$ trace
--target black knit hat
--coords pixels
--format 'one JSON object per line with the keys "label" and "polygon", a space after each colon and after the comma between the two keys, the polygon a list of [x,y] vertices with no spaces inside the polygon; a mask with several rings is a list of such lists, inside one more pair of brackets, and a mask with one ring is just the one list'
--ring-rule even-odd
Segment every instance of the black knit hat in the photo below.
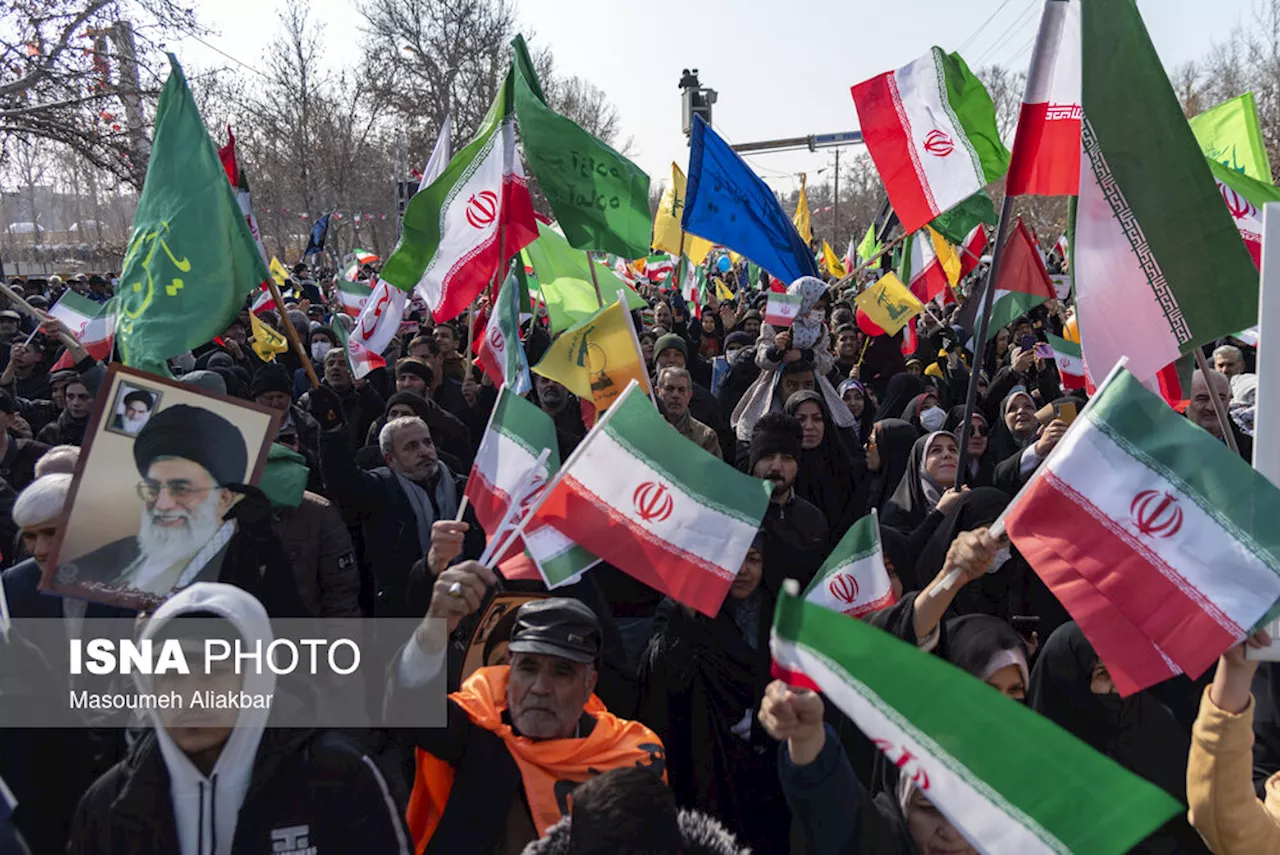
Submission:
{"label": "black knit hat", "polygon": [[161,457],[183,458],[197,463],[204,467],[218,485],[242,483],[245,479],[248,456],[245,440],[239,430],[224,417],[204,408],[182,404],[166,407],[152,416],[138,434],[132,447],[138,472],[145,477],[153,461]]}
{"label": "black knit hat", "polygon": [[292,381],[287,371],[281,366],[271,363],[258,370],[253,379],[250,392],[251,396],[256,399],[259,395],[274,392],[279,392],[292,395],[293,386]]}
{"label": "black knit hat", "polygon": [[791,416],[781,413],[768,413],[761,417],[754,426],[750,440],[748,473],[754,473],[756,463],[762,458],[775,453],[780,453],[791,456],[798,461],[801,453],[803,430],[799,422]]}

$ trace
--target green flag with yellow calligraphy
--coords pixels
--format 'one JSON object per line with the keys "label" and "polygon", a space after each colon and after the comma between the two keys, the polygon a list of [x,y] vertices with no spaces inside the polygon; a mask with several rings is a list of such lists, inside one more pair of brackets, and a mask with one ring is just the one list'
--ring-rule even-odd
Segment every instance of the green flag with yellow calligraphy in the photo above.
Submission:
{"label": "green flag with yellow calligraphy", "polygon": [[166,360],[213,339],[227,328],[244,305],[246,296],[271,275],[257,248],[176,58],[170,53],[171,72],[160,94],[150,160],[117,290],[118,315],[117,338],[124,364],[168,376]]}

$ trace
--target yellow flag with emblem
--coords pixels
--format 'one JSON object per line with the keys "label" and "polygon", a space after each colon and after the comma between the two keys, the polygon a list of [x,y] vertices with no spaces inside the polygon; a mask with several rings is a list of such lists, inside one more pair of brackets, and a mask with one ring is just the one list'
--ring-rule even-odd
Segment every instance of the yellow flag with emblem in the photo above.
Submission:
{"label": "yellow flag with emblem", "polygon": [[580,398],[592,401],[598,413],[603,412],[620,396],[632,379],[637,380],[648,395],[649,386],[646,368],[629,315],[620,302],[616,302],[569,329],[554,341],[540,362],[532,368],[533,372],[560,383]]}
{"label": "yellow flag with emblem", "polygon": [[812,237],[811,219],[806,190],[806,175],[801,173],[801,185],[795,214],[793,218],[793,222],[799,234],[807,246],[811,243]]}
{"label": "yellow flag with emblem", "polygon": [[288,351],[288,343],[286,337],[269,326],[255,314],[250,311],[249,315],[252,335],[249,341],[250,346],[262,361],[267,362],[273,361],[276,355]]}
{"label": "yellow flag with emblem", "polygon": [[[677,164],[672,163],[671,176],[662,195],[654,221],[652,246],[656,250],[665,251],[679,257],[682,251],[681,229],[686,189],[686,177]],[[683,242],[683,253],[695,266],[703,264],[713,245],[710,241],[685,232]]]}
{"label": "yellow flag with emblem", "polygon": [[895,335],[910,319],[923,312],[923,305],[900,280],[895,274],[888,273],[867,288],[855,298],[856,305],[874,324],[882,329],[889,335]]}
{"label": "yellow flag with emblem", "polygon": [[824,265],[830,275],[841,279],[847,275],[843,265],[837,257],[827,241],[823,240],[822,249]]}
{"label": "yellow flag with emblem", "polygon": [[277,258],[273,256],[270,261],[269,269],[272,277],[280,289],[284,289],[286,281],[289,275],[288,272]]}
{"label": "yellow flag with emblem", "polygon": [[721,278],[714,279],[717,299],[721,301],[734,300],[735,295]]}
{"label": "yellow flag with emblem", "polygon": [[930,226],[926,226],[930,236],[934,252],[944,271],[949,285],[954,288],[958,283],[962,267],[961,260],[957,251],[943,236]]}

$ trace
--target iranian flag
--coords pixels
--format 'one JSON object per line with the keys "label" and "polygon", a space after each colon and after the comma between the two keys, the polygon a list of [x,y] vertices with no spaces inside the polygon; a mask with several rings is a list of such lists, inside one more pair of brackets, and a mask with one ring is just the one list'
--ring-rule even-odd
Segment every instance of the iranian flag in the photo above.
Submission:
{"label": "iranian flag", "polygon": [[647,585],[709,616],[716,616],[767,510],[772,485],[745,475],[682,437],[659,413],[634,380],[585,437],[548,488],[543,503],[531,513],[533,520],[553,527],[568,538]]}
{"label": "iranian flag", "polygon": [[[50,315],[62,322],[94,359],[105,362],[109,360],[114,340],[116,319],[115,298],[100,304],[68,289],[48,311]],[[51,368],[51,372],[73,367],[70,354],[65,352]]]}
{"label": "iranian flag", "polygon": [[341,277],[343,281],[352,282],[357,282],[359,279],[360,267],[359,263],[353,260],[342,270]]}
{"label": "iranian flag", "polygon": [[1070,263],[1069,246],[1069,239],[1068,235],[1064,233],[1059,238],[1055,245],[1055,249],[1059,254],[1062,260],[1064,270],[1069,270]]}
{"label": "iranian flag", "polygon": [[1208,163],[1222,198],[1256,267],[1260,268],[1262,244],[1262,208],[1266,203],[1280,201],[1280,188],[1254,179],[1210,159]]}
{"label": "iranian flag", "polygon": [[1048,343],[1053,350],[1054,358],[1061,380],[1062,386],[1066,389],[1081,389],[1085,387],[1086,376],[1080,344],[1058,337],[1046,332],[1046,338]]}
{"label": "iranian flag", "polygon": [[1133,774],[1023,704],[1013,702],[968,673],[885,632],[798,598],[794,580],[787,581],[777,603],[771,640],[775,674],[793,684],[817,688],[873,742],[906,781],[948,819],[977,851],[991,855],[1028,855],[1074,853],[1121,855],[1184,808],[1158,787]]}
{"label": "iranian flag", "polygon": [[364,249],[357,248],[352,251],[356,262],[361,266],[374,264],[381,260],[379,256]]}
{"label": "iranian flag", "polygon": [[663,253],[649,256],[643,260],[643,272],[650,282],[655,284],[663,282],[677,266],[676,261],[671,255]]}
{"label": "iranian flag", "polygon": [[935,46],[929,53],[904,67],[857,84],[852,90],[865,142],[882,179],[892,206],[907,233],[916,232],[941,214],[963,202],[1005,174],[1010,157],[1000,140],[994,106],[985,88],[957,53],[947,54]]}
{"label": "iranian flag", "polygon": [[[1028,229],[1019,219],[1006,242],[995,285],[991,317],[987,331],[987,340],[993,338],[1000,329],[1055,296],[1053,285],[1037,247]],[[983,301],[982,293],[975,293],[965,305],[959,325],[976,332]]]}
{"label": "iranian flag", "polygon": [[[399,289],[392,287],[382,279],[377,279],[359,312],[347,343],[349,350],[353,348],[357,353],[382,354],[398,333],[405,310],[408,295]],[[374,367],[366,360],[360,365],[364,373],[353,372],[358,379]]]}
{"label": "iranian flag", "polygon": [[1080,184],[1082,104],[1081,41],[1081,0],[1046,0],[1028,74],[1010,165],[1006,192],[1010,195],[1072,196],[1077,194]]}
{"label": "iranian flag", "polygon": [[966,276],[977,268],[988,246],[988,238],[984,225],[980,223],[964,238],[958,253],[961,262],[960,277]]}
{"label": "iranian flag", "polygon": [[961,264],[957,251],[944,238],[928,226],[911,238],[910,277],[909,289],[923,304],[939,298],[940,306],[955,301],[951,289],[959,280]]}
{"label": "iranian flag", "polygon": [[340,340],[340,344],[346,354],[348,365],[354,377],[358,379],[364,377],[371,371],[377,368],[385,367],[386,361],[379,352],[374,352],[363,346],[361,342],[348,333],[344,324],[335,318],[332,328]]}
{"label": "iranian flag", "polygon": [[494,310],[481,334],[481,340],[477,362],[483,372],[499,387],[505,386],[519,396],[529,391],[532,387],[527,357],[520,341],[520,319],[521,285],[520,278],[513,269],[505,281],[498,294]]}
{"label": "iranian flag", "polygon": [[353,317],[358,317],[372,292],[372,287],[362,282],[340,280],[338,284],[338,298],[343,312]]}
{"label": "iranian flag", "polygon": [[516,147],[512,71],[507,76],[475,138],[452,158],[441,177],[410,200],[403,219],[403,233],[397,247],[383,266],[381,276],[397,288],[421,293],[437,323],[459,316],[523,248],[538,237],[529,191]]}
{"label": "iranian flag", "polygon": [[1084,120],[1080,187],[1072,249],[1075,296],[1084,359],[1096,376],[1102,376],[1125,355],[1128,369],[1141,381],[1151,380],[1161,369],[1198,347],[1256,323],[1258,312],[1258,272],[1224,203],[1135,5],[1121,2],[1089,3],[1082,6]]}
{"label": "iranian flag", "polygon": [[803,300],[802,295],[770,292],[767,299],[764,321],[775,327],[786,327],[791,325],[798,316]]}
{"label": "iranian flag", "polygon": [[[491,539],[500,535],[504,519],[512,529],[521,521],[508,519],[513,500],[524,506],[521,513],[527,514],[540,498],[549,478],[559,469],[558,446],[554,422],[540,409],[504,385],[500,392],[466,485],[465,493],[482,527]],[[600,560],[552,528],[527,520],[519,537],[549,588],[573,581]],[[512,541],[497,560],[503,561],[520,554],[520,541]],[[550,451],[545,463],[539,465],[538,458],[544,449]]]}
{"label": "iranian flag", "polygon": [[878,516],[873,508],[872,514],[863,517],[849,529],[824,563],[802,596],[806,601],[855,618],[893,605],[896,601],[884,561],[879,534]]}
{"label": "iranian flag", "polygon": [[1114,370],[1070,430],[1005,512],[1005,526],[1012,541],[1078,623],[1106,664],[1122,695],[1129,695],[1181,671],[1196,679],[1254,627],[1273,616],[1280,592],[1280,491],[1216,438],[1175,412],[1123,368]]}

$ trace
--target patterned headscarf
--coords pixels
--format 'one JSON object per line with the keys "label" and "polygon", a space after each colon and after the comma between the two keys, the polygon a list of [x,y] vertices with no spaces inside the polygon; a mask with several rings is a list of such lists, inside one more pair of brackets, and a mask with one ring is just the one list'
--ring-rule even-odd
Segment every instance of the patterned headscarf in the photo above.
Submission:
{"label": "patterned headscarf", "polygon": [[822,335],[823,319],[816,307],[820,299],[827,294],[827,285],[822,281],[814,277],[805,276],[798,279],[789,286],[787,291],[789,295],[801,295],[802,302],[796,319],[791,326],[793,347],[804,349],[813,347]]}

